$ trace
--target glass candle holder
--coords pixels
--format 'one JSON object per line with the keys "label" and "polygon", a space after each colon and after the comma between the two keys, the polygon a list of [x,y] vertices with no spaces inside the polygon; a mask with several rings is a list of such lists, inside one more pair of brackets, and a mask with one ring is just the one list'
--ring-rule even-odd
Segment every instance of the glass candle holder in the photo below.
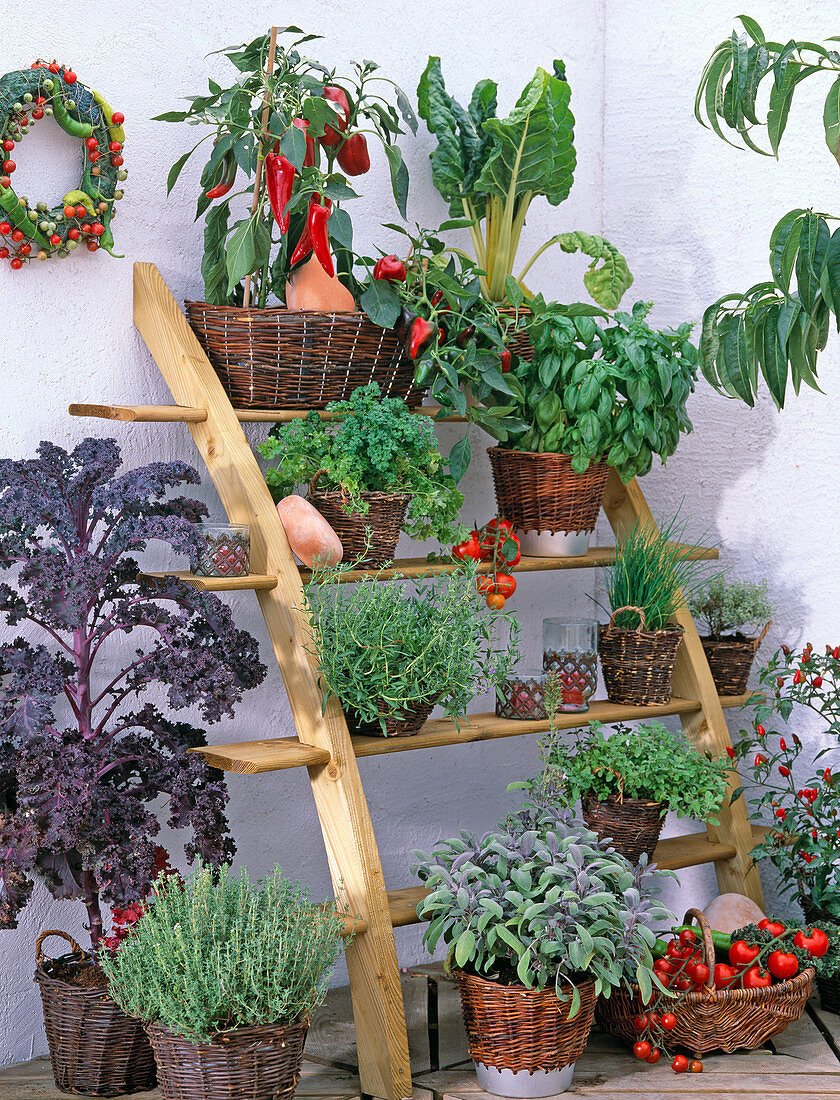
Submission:
{"label": "glass candle holder", "polygon": [[557,674],[561,687],[561,701],[559,711],[565,713],[582,713],[589,709],[588,702],[597,687],[597,652],[598,624],[596,620],[580,618],[570,619],[548,618],[543,621],[543,665],[545,672]]}
{"label": "glass candle holder", "polygon": [[532,668],[516,668],[507,675],[497,689],[495,713],[497,717],[519,720],[544,720],[547,716],[544,699],[545,689],[545,674],[542,669]]}
{"label": "glass candle holder", "polygon": [[225,524],[203,523],[198,525],[201,538],[201,546],[198,558],[193,570],[197,575],[215,577],[230,577],[245,576],[249,574],[250,538],[250,526],[245,524]]}

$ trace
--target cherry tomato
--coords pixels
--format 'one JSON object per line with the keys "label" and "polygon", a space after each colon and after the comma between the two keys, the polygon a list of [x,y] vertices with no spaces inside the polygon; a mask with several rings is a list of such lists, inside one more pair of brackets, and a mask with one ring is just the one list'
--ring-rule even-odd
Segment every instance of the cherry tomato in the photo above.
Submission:
{"label": "cherry tomato", "polygon": [[71,218],[75,216],[75,207],[68,205],[63,208],[63,213],[65,218]]}
{"label": "cherry tomato", "polygon": [[21,244],[18,250],[18,255],[22,255],[25,256],[30,254],[32,250],[32,246],[28,243],[23,243],[25,244]]}
{"label": "cherry tomato", "polygon": [[677,1024],[676,1016],[672,1012],[668,1012],[662,1015],[661,1022],[662,1028],[669,1031],[674,1029]]}
{"label": "cherry tomato", "polygon": [[710,974],[710,969],[705,963],[695,963],[693,967],[689,967],[689,974],[696,985],[703,985],[708,981]]}
{"label": "cherry tomato", "polygon": [[770,953],[767,962],[767,968],[773,976],[782,980],[786,980],[795,976],[799,969],[799,964],[796,956],[791,953],[777,950]]}
{"label": "cherry tomato", "polygon": [[681,992],[689,991],[692,987],[693,982],[689,979],[684,977],[679,977],[671,983],[673,988]]}
{"label": "cherry tomato", "polygon": [[749,965],[760,954],[760,947],[753,945],[749,945],[744,939],[739,939],[732,943],[729,950],[729,957],[732,965],[738,967],[743,967]]}
{"label": "cherry tomato", "polygon": [[656,1064],[660,1059],[661,1055],[659,1049],[653,1049],[649,1055],[645,1059],[646,1062],[650,1064]]}
{"label": "cherry tomato", "polygon": [[12,139],[7,139],[2,142],[2,147],[4,151],[9,152],[13,151],[15,147],[15,143]]}
{"label": "cherry tomato", "polygon": [[651,1047],[649,1042],[643,1040],[635,1043],[633,1047],[633,1052],[636,1057],[641,1060],[647,1059],[651,1052]]}
{"label": "cherry tomato", "polygon": [[681,945],[694,945],[697,941],[697,936],[693,929],[682,929],[679,934],[679,941]]}
{"label": "cherry tomato", "polygon": [[673,975],[676,970],[674,964],[667,959],[663,958],[659,958],[654,964],[653,968],[655,972],[669,975]]}
{"label": "cherry tomato", "polygon": [[0,224],[0,234],[5,235],[9,234],[11,230],[11,224],[5,221]]}
{"label": "cherry tomato", "polygon": [[111,121],[114,126],[119,126],[123,124],[125,120],[124,114],[120,112],[113,112]]}
{"label": "cherry tomato", "polygon": [[675,1056],[671,1064],[672,1068],[675,1073],[683,1073],[687,1071],[689,1065],[688,1058],[684,1055],[680,1054]]}
{"label": "cherry tomato", "polygon": [[0,250],[0,259],[4,259],[8,258],[10,253],[8,247],[2,247]]}
{"label": "cherry tomato", "polygon": [[55,234],[50,237],[50,243],[54,246],[58,246],[61,242],[61,236]]}
{"label": "cherry tomato", "polygon": [[92,163],[94,163],[100,159],[101,155],[97,150],[93,150],[88,152],[88,160]]}
{"label": "cherry tomato", "polygon": [[10,267],[16,271],[22,267],[23,262],[20,258],[16,257],[10,260]]}
{"label": "cherry tomato", "polygon": [[23,231],[19,229],[15,229],[11,234],[12,241],[16,243],[21,241],[24,237]]}
{"label": "cherry tomato", "polygon": [[778,937],[784,934],[785,930],[785,925],[780,922],[776,922],[772,921],[768,918],[763,918],[757,925],[758,929],[766,930],[771,933],[774,937]]}
{"label": "cherry tomato", "polygon": [[59,67],[57,63],[53,62],[48,65],[49,72],[54,73],[59,73]]}
{"label": "cherry tomato", "polygon": [[0,187],[7,188],[11,187],[11,180],[9,176],[5,175],[0,178]]}
{"label": "cherry tomato", "polygon": [[660,1018],[658,1014],[654,1012],[649,1014],[649,1023],[652,1028],[658,1028],[660,1025]]}
{"label": "cherry tomato", "polygon": [[91,136],[87,138],[85,142],[85,146],[88,150],[92,151],[98,149],[98,145],[99,143],[96,137]]}
{"label": "cherry tomato", "polygon": [[690,1073],[703,1073],[703,1065],[702,1061],[695,1059],[690,1062],[688,1068]]}
{"label": "cherry tomato", "polygon": [[[121,167],[124,162],[124,158],[119,154],[111,156],[110,161],[114,167]],[[445,334],[442,329],[439,330],[441,343],[445,341]]]}
{"label": "cherry tomato", "polygon": [[11,175],[16,169],[16,163],[12,160],[8,159],[3,162],[3,170],[7,175]]}
{"label": "cherry tomato", "polygon": [[498,593],[492,593],[486,596],[486,603],[489,608],[500,610],[504,607],[505,601],[505,597]]}
{"label": "cherry tomato", "polygon": [[90,235],[92,231],[90,223],[84,223],[81,227],[81,232],[86,235]]}
{"label": "cherry tomato", "polygon": [[88,241],[86,246],[88,251],[92,253],[98,250],[99,246],[96,241]]}
{"label": "cherry tomato", "polygon": [[105,232],[105,228],[102,224],[97,222],[92,224],[91,231],[94,235],[99,236],[103,235]]}
{"label": "cherry tomato", "polygon": [[39,107],[33,111],[32,116],[33,120],[41,120],[44,116],[44,111]]}
{"label": "cherry tomato", "polygon": [[516,591],[517,583],[515,579],[512,575],[505,573],[497,573],[495,576],[495,589],[499,592],[506,598],[510,598]]}
{"label": "cherry tomato", "polygon": [[825,955],[829,948],[829,941],[825,932],[818,928],[814,928],[807,930],[798,930],[794,937],[794,945],[807,951],[815,958],[820,958]]}
{"label": "cherry tomato", "polygon": [[108,146],[109,151],[113,153],[119,153],[122,149],[122,143],[115,141],[111,141]]}
{"label": "cherry tomato", "polygon": [[647,1014],[635,1016],[633,1022],[634,1027],[637,1032],[643,1032],[648,1026],[649,1022],[649,1018]]}
{"label": "cherry tomato", "polygon": [[751,989],[766,988],[772,984],[772,976],[765,970],[757,966],[753,966],[746,970],[743,976],[743,982],[744,988]]}
{"label": "cherry tomato", "polygon": [[65,82],[72,85],[77,82],[78,76],[71,70],[65,69],[64,76]]}
{"label": "cherry tomato", "polygon": [[82,205],[77,205],[75,208],[75,216],[79,218],[83,218],[86,213],[86,208]]}
{"label": "cherry tomato", "polygon": [[72,240],[77,240],[80,235],[80,230],[76,227],[72,227],[68,232],[68,238]]}

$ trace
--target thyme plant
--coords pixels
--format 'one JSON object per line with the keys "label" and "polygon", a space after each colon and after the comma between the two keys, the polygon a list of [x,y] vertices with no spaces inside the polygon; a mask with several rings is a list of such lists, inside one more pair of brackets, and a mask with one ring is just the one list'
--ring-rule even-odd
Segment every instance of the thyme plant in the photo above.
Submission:
{"label": "thyme plant", "polygon": [[715,575],[703,589],[691,593],[689,603],[692,613],[707,623],[710,637],[718,639],[725,635],[742,634],[742,628],[751,627],[755,630],[763,623],[772,618],[775,609],[767,593],[767,582],[727,581],[723,575]]}

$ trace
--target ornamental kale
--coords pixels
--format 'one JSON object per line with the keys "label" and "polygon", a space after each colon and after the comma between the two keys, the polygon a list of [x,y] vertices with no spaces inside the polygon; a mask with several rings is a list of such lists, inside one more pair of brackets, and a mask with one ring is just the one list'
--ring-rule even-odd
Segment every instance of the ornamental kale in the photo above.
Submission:
{"label": "ornamental kale", "polygon": [[[137,580],[139,565],[131,554],[144,550],[150,538],[166,542],[179,554],[197,550],[196,521],[206,514],[205,506],[187,497],[165,498],[169,488],[199,481],[197,471],[182,462],[155,463],[120,475],[121,457],[116,441],[88,438],[69,453],[50,443],[41,443],[36,460],[0,460],[0,568],[14,572],[14,585],[0,583],[0,608],[11,626],[27,622],[27,635],[0,646],[0,659],[9,678],[0,696],[0,927],[12,928],[31,894],[34,875],[40,875],[55,898],[81,898],[86,906],[94,953],[103,934],[99,895],[120,906],[142,898],[154,874],[155,837],[161,826],[150,805],[163,794],[168,798],[168,826],[193,830],[186,854],[214,864],[229,860],[234,850],[224,811],[228,795],[221,775],[188,749],[206,743],[202,729],[169,720],[145,694],[164,695],[173,711],[195,705],[208,723],[230,714],[245,689],[259,684],[265,675],[255,639],[234,627],[229,610],[214,596],[172,579],[153,592]],[[143,646],[123,665],[111,645],[135,630],[143,630]]]}

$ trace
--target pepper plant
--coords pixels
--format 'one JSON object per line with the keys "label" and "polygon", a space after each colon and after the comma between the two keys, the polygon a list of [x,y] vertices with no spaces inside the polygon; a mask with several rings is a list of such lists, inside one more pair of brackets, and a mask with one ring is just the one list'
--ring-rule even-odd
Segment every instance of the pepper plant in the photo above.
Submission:
{"label": "pepper plant", "polygon": [[[779,649],[761,670],[759,680],[766,689],[766,701],[755,705],[753,730],[742,730],[734,749],[735,758],[745,764],[750,778],[732,794],[733,799],[748,794],[750,805],[766,813],[770,824],[763,841],[752,850],[755,860],[767,859],[778,871],[784,891],[834,916],[840,923],[840,646],[827,648],[823,656],[807,645],[799,654],[785,646]],[[821,721],[823,738],[831,743],[812,758],[805,752],[798,734],[787,729],[779,735],[770,725],[777,721],[787,726],[804,708],[813,712]]]}
{"label": "pepper plant", "polygon": [[[119,448],[114,440],[87,439],[70,452],[43,442],[35,459],[0,460],[0,566],[14,583],[0,583],[0,608],[10,626],[25,624],[27,632],[0,647],[0,659],[9,678],[0,696],[0,927],[13,927],[39,876],[55,898],[78,898],[85,904],[94,954],[102,937],[101,897],[121,907],[143,898],[155,871],[156,848],[152,840],[161,827],[152,805],[166,795],[169,827],[192,830],[185,853],[216,865],[234,854],[224,810],[228,795],[222,775],[189,750],[206,742],[203,731],[185,722],[174,722],[159,709],[164,699],[172,711],[195,707],[208,724],[230,714],[245,689],[260,684],[265,674],[254,637],[235,628],[229,611],[218,598],[173,579],[152,591],[139,582],[136,557],[152,539],[162,541],[178,553],[193,554],[199,545],[196,521],[206,514],[205,506],[189,498],[168,496],[168,490],[200,481],[196,470],[182,462],[154,463],[122,474]],[[143,639],[137,648],[120,653],[117,645],[131,634]]]}
{"label": "pepper plant", "polygon": [[[504,302],[508,295],[508,277],[512,277],[522,230],[533,198],[543,195],[553,207],[565,201],[572,187],[575,166],[574,119],[569,106],[571,94],[563,61],[555,60],[552,73],[539,67],[507,118],[497,117],[497,83],[482,79],[476,86],[466,110],[446,91],[439,56],[430,58],[418,86],[418,112],[439,142],[431,155],[433,182],[450,207],[450,216],[463,219],[470,233],[477,262],[485,273],[481,278],[482,294],[492,302]],[[583,282],[593,299],[605,308],[615,309],[633,280],[624,257],[605,238],[581,232],[565,232],[544,243],[521,268],[514,282],[524,289],[523,280],[535,261],[555,243],[566,253],[580,252],[593,258]]]}
{"label": "pepper plant", "polygon": [[430,853],[414,852],[418,862],[412,869],[429,892],[417,909],[420,916],[430,920],[424,931],[423,942],[431,953],[440,941],[448,946],[447,963],[488,979],[539,989],[553,985],[560,1000],[570,1000],[563,987],[572,985],[570,1019],[580,1010],[579,980],[582,973],[594,978],[596,994],[608,997],[613,989],[635,982],[648,997],[652,990],[653,923],[674,917],[657,899],[664,878],[672,873],[649,869],[645,857],[636,868],[585,827],[573,823],[571,812],[537,801],[508,816],[483,837],[464,831],[456,838],[440,841]]}
{"label": "pepper plant", "polygon": [[[782,216],[770,237],[769,260],[772,278],[741,292],[725,294],[705,310],[699,359],[704,376],[719,391],[753,406],[762,377],[778,409],[783,407],[789,384],[797,395],[803,383],[817,390],[817,356],[826,345],[832,314],[840,328],[840,228],[830,232],[828,222],[837,218],[799,207]],[[695,102],[695,118],[729,143],[722,126],[737,134],[747,148],[764,155],[777,157],[796,89],[807,77],[827,73],[833,76],[824,104],[823,119],[826,144],[840,164],[840,51],[809,41],[770,42],[755,19],[740,15],[743,31],[718,44],[703,70]],[[766,125],[766,148],[754,140],[755,128]],[[766,108],[757,101],[769,85]]]}
{"label": "pepper plant", "polygon": [[[271,72],[267,71],[270,35],[260,36],[246,45],[221,50],[238,72],[236,82],[226,89],[211,79],[207,94],[188,97],[189,108],[156,116],[157,120],[210,127],[209,132],[173,165],[166,184],[171,192],[186,162],[199,147],[212,138],[211,153],[203,169],[196,217],[206,214],[202,268],[207,303],[240,304],[244,278],[253,277],[255,303],[264,307],[271,293],[284,300],[286,278],[293,266],[313,251],[330,275],[330,251],[335,251],[340,277],[356,297],[359,291],[353,275],[353,224],[342,203],[358,196],[347,178],[365,174],[371,168],[366,136],[373,135],[384,145],[395,201],[403,217],[408,193],[408,173],[395,139],[403,132],[401,120],[415,133],[418,124],[405,94],[370,61],[355,62],[351,76],[340,75],[300,51],[319,37],[290,26],[279,30],[279,37],[288,36],[288,43],[278,42]],[[230,224],[231,204],[251,197],[265,165],[268,186],[248,215]],[[243,187],[233,190],[241,172]]]}

